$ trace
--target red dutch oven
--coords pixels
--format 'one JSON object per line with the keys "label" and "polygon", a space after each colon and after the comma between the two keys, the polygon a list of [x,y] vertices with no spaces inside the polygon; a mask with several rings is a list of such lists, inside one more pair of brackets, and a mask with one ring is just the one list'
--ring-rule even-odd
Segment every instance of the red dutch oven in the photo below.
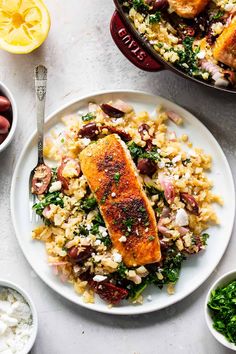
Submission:
{"label": "red dutch oven", "polygon": [[165,61],[154,49],[147,41],[145,41],[134,27],[118,0],[114,0],[116,8],[111,20],[110,29],[112,37],[117,46],[127,59],[129,59],[134,65],[143,70],[151,72],[155,72],[167,69],[172,71],[184,78],[188,79],[209,87],[213,88],[217,90],[226,92],[231,93],[236,93],[236,89],[230,88],[224,88],[217,86],[212,83],[202,81],[191,76],[178,69],[168,62]]}

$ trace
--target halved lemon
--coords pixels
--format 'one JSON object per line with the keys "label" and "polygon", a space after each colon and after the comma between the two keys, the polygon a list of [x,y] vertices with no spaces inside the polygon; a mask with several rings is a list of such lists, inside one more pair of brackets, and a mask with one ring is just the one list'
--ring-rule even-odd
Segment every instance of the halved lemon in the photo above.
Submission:
{"label": "halved lemon", "polygon": [[0,0],[0,48],[9,52],[17,54],[23,54],[30,53],[41,45],[45,40],[47,38],[50,27],[50,18],[49,13],[44,3],[40,0]]}

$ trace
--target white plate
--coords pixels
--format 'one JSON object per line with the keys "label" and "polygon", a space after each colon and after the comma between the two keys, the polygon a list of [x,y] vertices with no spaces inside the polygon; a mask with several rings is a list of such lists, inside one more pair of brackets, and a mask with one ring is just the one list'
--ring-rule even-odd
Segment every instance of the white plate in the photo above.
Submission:
{"label": "white plate", "polygon": [[36,272],[47,285],[66,298],[81,306],[105,313],[125,315],[145,313],[164,308],[182,299],[191,293],[205,281],[215,268],[223,255],[230,239],[235,213],[234,186],[231,172],[225,156],[215,139],[202,123],[184,109],[165,99],[145,93],[132,91],[116,91],[102,93],[80,99],[60,109],[49,117],[46,124],[45,131],[47,132],[53,127],[61,128],[60,121],[62,116],[79,111],[86,112],[89,101],[100,103],[113,99],[120,98],[132,104],[137,111],[143,111],[154,112],[156,106],[160,104],[169,110],[173,110],[184,117],[184,124],[181,128],[173,124],[173,129],[179,134],[187,133],[194,145],[202,148],[213,157],[213,166],[209,176],[214,182],[214,191],[223,197],[225,203],[224,207],[214,206],[217,212],[221,222],[220,226],[211,227],[208,231],[211,236],[209,240],[207,250],[198,255],[192,257],[184,262],[180,279],[177,284],[175,294],[171,296],[155,287],[146,289],[145,295],[152,295],[152,302],[145,300],[143,305],[131,305],[126,301],[123,306],[110,308],[101,300],[97,299],[95,304],[84,304],[82,298],[75,293],[72,286],[62,283],[53,273],[47,263],[45,245],[38,241],[31,241],[31,230],[33,226],[29,220],[28,193],[28,183],[30,171],[36,162],[36,139],[33,133],[22,152],[17,164],[12,181],[11,196],[11,205],[12,217],[18,241],[26,258]]}

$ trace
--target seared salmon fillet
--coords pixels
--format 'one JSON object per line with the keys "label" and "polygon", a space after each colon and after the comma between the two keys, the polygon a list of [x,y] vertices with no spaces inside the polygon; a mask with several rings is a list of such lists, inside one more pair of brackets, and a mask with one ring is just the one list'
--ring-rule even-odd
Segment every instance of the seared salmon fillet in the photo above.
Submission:
{"label": "seared salmon fillet", "polygon": [[235,69],[236,69],[236,15],[232,20],[228,27],[226,27],[216,41],[213,51],[213,55],[215,59]]}
{"label": "seared salmon fillet", "polygon": [[176,12],[180,17],[187,18],[193,18],[199,14],[206,6],[209,2],[209,0],[168,0],[170,6],[172,10]]}
{"label": "seared salmon fillet", "polygon": [[80,154],[79,158],[82,171],[88,183],[98,202],[100,210],[105,222],[114,247],[117,249],[122,256],[124,263],[129,267],[143,265],[160,261],[161,257],[160,244],[158,236],[157,225],[154,212],[138,178],[138,174],[129,152],[125,144],[117,134],[111,134],[86,147]]}

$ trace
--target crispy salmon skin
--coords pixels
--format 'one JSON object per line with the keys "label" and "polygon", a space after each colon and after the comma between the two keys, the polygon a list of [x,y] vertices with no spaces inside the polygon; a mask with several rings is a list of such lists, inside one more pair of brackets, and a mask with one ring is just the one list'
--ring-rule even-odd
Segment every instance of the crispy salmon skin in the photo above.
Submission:
{"label": "crispy salmon skin", "polygon": [[168,0],[169,4],[174,11],[181,17],[186,18],[193,18],[199,14],[206,6],[209,2],[209,0]]}
{"label": "crispy salmon skin", "polygon": [[97,200],[103,217],[109,232],[113,245],[121,253],[124,263],[129,267],[133,267],[158,262],[161,258],[160,244],[158,236],[157,225],[154,212],[138,178],[137,171],[127,148],[118,135],[112,134],[90,145],[81,152],[79,158],[82,171],[87,180],[89,185]]}
{"label": "crispy salmon skin", "polygon": [[213,51],[213,55],[215,59],[220,61],[225,64],[235,69],[236,69],[236,15],[232,20],[228,27],[226,27],[216,41],[215,46]]}

